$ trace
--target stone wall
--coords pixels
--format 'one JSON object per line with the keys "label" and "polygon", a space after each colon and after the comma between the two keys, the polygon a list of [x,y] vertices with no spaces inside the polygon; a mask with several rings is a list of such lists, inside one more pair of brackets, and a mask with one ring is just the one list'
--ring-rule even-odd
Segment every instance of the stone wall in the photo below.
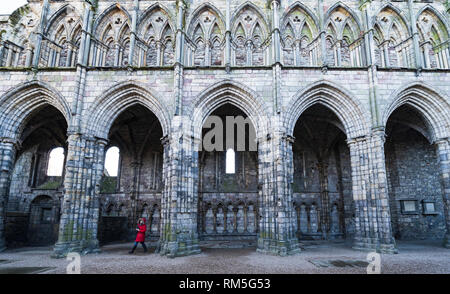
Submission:
{"label": "stone wall", "polygon": [[[400,240],[423,239],[442,239],[446,232],[441,185],[439,178],[439,167],[435,148],[421,135],[415,131],[411,130],[400,134],[397,133],[386,145],[386,156],[389,184],[391,212],[395,237]],[[401,200],[415,200],[418,206],[417,212],[409,214],[402,211]],[[436,214],[427,214],[424,210],[425,201],[431,201],[435,204],[436,210]]]}
{"label": "stone wall", "polygon": [[5,229],[6,227],[6,241],[7,247],[11,248],[20,247],[24,246],[28,244],[28,235],[29,217],[29,213],[23,212],[8,212],[7,215]]}
{"label": "stone wall", "polygon": [[[46,144],[44,150],[57,145],[67,149],[62,191],[61,219],[55,255],[62,256],[70,251],[95,251],[98,247],[99,218],[108,211],[127,218],[129,235],[137,218],[144,215],[159,222],[149,230],[157,230],[161,238],[160,254],[176,256],[199,252],[198,242],[202,233],[233,231],[258,238],[258,251],[283,255],[298,253],[297,231],[317,232],[324,229],[328,235],[354,236],[355,248],[395,253],[392,226],[410,231],[412,237],[421,237],[427,226],[433,226],[429,237],[437,238],[449,230],[446,148],[438,158],[423,144],[400,142],[384,149],[385,130],[393,112],[406,103],[417,110],[427,123],[425,135],[431,144],[449,142],[450,88],[448,33],[448,9],[443,3],[359,1],[251,1],[119,1],[52,1],[31,1],[28,6],[17,11],[1,26],[0,43],[0,154],[4,154],[0,160],[0,250],[4,243],[3,227],[8,200],[22,199],[30,187],[23,186],[31,160],[25,154],[35,146],[26,141],[29,137]],[[239,108],[254,123],[258,144],[257,159],[245,162],[246,174],[235,174],[242,182],[222,176],[241,191],[231,191],[223,182],[210,192],[209,181],[213,168],[211,158],[206,158],[204,175],[200,173],[198,146],[203,122],[214,110],[227,103]],[[297,121],[315,105],[322,105],[336,116],[324,118],[342,133],[341,141],[323,158],[311,155],[319,146],[313,143],[303,156],[295,147],[301,138],[294,132]],[[406,217],[415,224],[423,224],[419,233],[398,216],[396,202],[407,186],[416,192],[425,185],[430,188],[441,214],[433,216]],[[122,122],[131,132],[117,131],[126,141],[114,137],[116,119],[125,113],[131,121],[141,107],[160,124],[161,132],[148,143],[152,148],[138,156],[139,146],[130,134],[145,139],[148,126]],[[120,142],[124,151],[117,191],[100,194],[105,148]],[[421,181],[412,179],[410,171],[422,157],[403,161],[396,148],[419,155],[426,151],[427,165],[421,164]],[[305,159],[309,171],[320,161],[322,177],[308,173],[302,178],[301,163]],[[386,169],[392,154],[410,169]],[[413,129],[423,129],[424,125],[405,120]],[[439,196],[437,189],[439,175],[445,187]],[[314,123],[311,133],[319,133],[319,123]],[[398,189],[392,186],[394,177],[400,178]],[[161,159],[155,164],[152,152],[157,152]],[[50,113],[58,123],[53,123],[43,112]],[[427,175],[432,171],[438,171],[431,181]],[[394,22],[398,30],[388,30]],[[39,121],[50,122],[44,128]]]}

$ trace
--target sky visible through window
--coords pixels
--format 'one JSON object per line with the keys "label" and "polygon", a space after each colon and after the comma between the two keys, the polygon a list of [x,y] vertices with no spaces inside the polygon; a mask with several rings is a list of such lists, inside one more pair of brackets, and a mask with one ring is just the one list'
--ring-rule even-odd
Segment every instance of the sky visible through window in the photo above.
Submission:
{"label": "sky visible through window", "polygon": [[18,8],[28,3],[27,2],[26,0],[2,0],[0,3],[0,14],[10,14],[16,10]]}
{"label": "sky visible through window", "polygon": [[61,147],[60,147],[53,149],[50,153],[50,158],[49,158],[47,174],[49,176],[62,176],[65,156],[64,155],[64,149]]}
{"label": "sky visible through window", "polygon": [[109,176],[114,177],[116,177],[118,174],[119,154],[121,153],[117,147],[110,147],[106,153],[105,160],[105,168]]}

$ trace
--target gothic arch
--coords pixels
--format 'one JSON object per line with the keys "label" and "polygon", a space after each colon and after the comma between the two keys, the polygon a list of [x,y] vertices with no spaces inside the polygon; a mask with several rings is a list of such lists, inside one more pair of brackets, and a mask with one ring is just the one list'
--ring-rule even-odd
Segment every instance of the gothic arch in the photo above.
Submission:
{"label": "gothic arch", "polygon": [[[258,6],[248,1],[239,6],[234,14],[231,19],[231,26],[232,32],[235,32],[237,27],[240,23],[238,20],[239,16],[247,9],[252,10],[256,15],[258,19],[255,23],[261,23],[262,29],[263,29],[265,38],[268,38],[268,35],[270,31],[269,25],[263,13]],[[247,38],[250,38],[253,30],[253,28],[248,32],[246,31]]]}
{"label": "gothic arch", "polygon": [[[437,31],[441,43],[444,42],[449,39],[449,32],[450,30],[447,22],[446,21],[445,17],[442,16],[442,14],[430,5],[425,5],[427,6],[422,7],[417,14],[416,21],[420,33],[425,34],[426,32],[422,30],[420,17],[425,13],[426,13],[430,14],[433,18],[434,22],[435,23],[430,25],[433,26],[433,25],[438,26]],[[423,39],[425,39],[424,37],[423,35]]]}
{"label": "gothic arch", "polygon": [[379,22],[378,16],[384,11],[389,9],[393,11],[398,18],[397,23],[399,22],[404,32],[403,31],[404,36],[410,36],[411,34],[410,27],[409,29],[408,23],[401,13],[401,11],[390,3],[387,3],[387,4],[379,9],[376,14],[374,14],[372,21],[372,27],[377,23]]}
{"label": "gothic arch", "polygon": [[64,117],[68,125],[70,125],[71,117],[71,112],[68,104],[65,98],[56,90],[41,82],[34,81],[25,83],[8,91],[0,99],[0,105],[2,105],[2,111],[0,114],[0,136],[15,139],[19,139],[27,119],[32,113],[49,104],[59,110]]}
{"label": "gothic arch", "polygon": [[[199,18],[202,13],[209,10],[216,18],[215,23],[218,23],[219,27],[223,34],[225,33],[225,23],[223,14],[213,5],[209,3],[203,3],[196,8],[192,14],[188,23],[189,23],[187,34],[190,38],[191,36],[192,38],[195,28],[196,30],[197,24],[201,20]],[[211,32],[205,32],[206,35],[211,35]],[[211,30],[212,28],[214,26],[211,26]]]}
{"label": "gothic arch", "polygon": [[329,23],[333,20],[330,19],[333,13],[340,9],[344,10],[345,12],[349,14],[349,15],[340,29],[336,31],[337,35],[336,37],[337,37],[341,38],[343,33],[344,32],[342,32],[345,26],[345,23],[348,23],[349,18],[355,22],[351,24],[351,28],[355,31],[355,27],[359,33],[360,32],[362,28],[361,22],[359,18],[350,7],[341,2],[337,2],[332,6],[330,7],[324,17],[325,21],[324,22],[326,27],[328,23]]}
{"label": "gothic arch", "polygon": [[267,134],[269,125],[267,121],[268,113],[263,104],[259,103],[258,95],[253,91],[247,87],[237,82],[229,80],[225,80],[210,86],[200,94],[196,100],[192,103],[193,107],[189,112],[189,117],[192,118],[192,123],[194,138],[200,138],[203,125],[208,116],[216,109],[225,104],[229,103],[237,107],[245,113],[250,119],[256,131],[257,139]]}
{"label": "gothic arch", "polygon": [[[77,19],[76,18],[76,23],[80,22],[81,20],[80,14],[78,12],[76,8],[69,4],[65,4],[56,12],[52,15],[48,22],[46,29],[44,30],[44,34],[48,36],[52,31],[52,29],[55,29],[55,25],[57,26],[63,18],[69,15],[70,10],[72,10]],[[71,32],[68,31],[67,33],[69,36]]]}
{"label": "gothic arch", "polygon": [[155,31],[154,39],[160,40],[162,37],[163,31],[168,24],[172,32],[174,31],[173,16],[166,7],[159,3],[155,3],[146,9],[143,13],[138,22],[138,26],[137,33],[144,41],[148,41],[147,31],[150,26],[154,28],[157,26],[151,21],[151,17],[157,12],[161,12],[166,18],[160,26],[159,30]]}
{"label": "gothic arch", "polygon": [[413,82],[402,87],[390,95],[393,99],[390,105],[384,110],[382,118],[382,124],[386,127],[389,118],[394,111],[401,106],[406,105],[410,106],[417,110],[423,117],[430,129],[433,141],[443,138],[448,138],[450,135],[450,118],[445,114],[449,114],[450,108],[449,98],[421,82]]}
{"label": "gothic arch", "polygon": [[285,123],[288,135],[293,135],[294,129],[298,119],[304,111],[314,104],[321,104],[333,111],[340,120],[344,126],[345,132],[348,139],[364,136],[369,133],[369,123],[366,118],[371,116],[364,109],[360,103],[342,86],[326,81],[318,81],[304,88],[297,93],[287,108],[287,113]]}
{"label": "gothic arch", "polygon": [[86,132],[97,137],[107,139],[111,127],[114,121],[124,110],[133,105],[139,104],[149,109],[158,119],[164,135],[168,134],[170,127],[170,116],[161,99],[146,89],[146,87],[134,81],[128,81],[116,85],[104,93],[98,98],[95,101],[84,115],[87,119],[86,126]]}
{"label": "gothic arch", "polygon": [[98,32],[99,27],[104,21],[108,22],[107,18],[112,14],[114,13],[114,10],[120,11],[126,15],[128,21],[132,19],[130,15],[127,10],[116,3],[117,4],[113,4],[103,11],[97,18],[94,23],[94,31],[97,32]]}
{"label": "gothic arch", "polygon": [[306,6],[302,3],[298,1],[289,6],[286,11],[282,16],[281,19],[282,23],[285,24],[287,23],[287,17],[293,12],[297,9],[303,10],[306,16],[311,18],[314,24],[315,29],[319,28],[319,22],[315,14]]}

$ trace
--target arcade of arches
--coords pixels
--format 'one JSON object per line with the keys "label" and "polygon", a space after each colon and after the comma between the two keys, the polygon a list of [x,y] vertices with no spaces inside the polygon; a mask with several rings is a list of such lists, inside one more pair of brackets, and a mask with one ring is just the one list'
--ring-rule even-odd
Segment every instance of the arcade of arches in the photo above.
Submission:
{"label": "arcade of arches", "polygon": [[[365,1],[278,0],[266,1],[139,0],[113,1],[44,1],[31,1],[0,23],[0,249],[28,246],[54,246],[53,257],[62,257],[71,252],[98,252],[105,243],[134,240],[137,218],[147,218],[148,240],[162,256],[174,257],[199,253],[203,242],[242,242],[255,244],[257,252],[283,256],[300,253],[301,243],[307,240],[341,240],[358,250],[398,253],[396,240],[437,240],[450,249],[450,134],[449,7],[442,1]],[[233,133],[233,143],[229,143],[226,136],[210,136],[221,120],[223,134]],[[225,123],[229,117],[243,119],[245,127]],[[211,150],[202,145],[208,140],[223,148]],[[239,131],[244,131],[245,147],[237,145]]]}

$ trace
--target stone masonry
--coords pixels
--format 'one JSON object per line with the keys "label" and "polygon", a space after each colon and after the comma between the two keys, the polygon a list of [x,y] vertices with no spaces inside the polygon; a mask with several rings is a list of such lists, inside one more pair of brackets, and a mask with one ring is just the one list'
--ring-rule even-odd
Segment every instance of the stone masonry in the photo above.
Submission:
{"label": "stone masonry", "polygon": [[[0,250],[17,245],[54,245],[53,257],[62,257],[73,251],[87,253],[101,251],[100,243],[133,239],[137,217],[148,218],[148,238],[157,242],[157,253],[171,257],[200,253],[201,240],[255,240],[258,252],[283,256],[300,253],[299,241],[314,239],[351,239],[354,249],[392,253],[398,253],[395,239],[440,239],[450,249],[450,5],[449,1],[293,0],[166,0],[28,0],[28,4],[0,18]],[[225,173],[227,151],[201,151],[207,117],[243,116],[254,130],[257,150],[236,150],[235,146],[227,146],[235,155],[235,173]],[[59,147],[65,149],[62,173],[56,176],[48,173],[51,151]],[[110,176],[104,166],[111,146],[119,149],[118,174]],[[28,232],[18,240],[14,232]]]}

